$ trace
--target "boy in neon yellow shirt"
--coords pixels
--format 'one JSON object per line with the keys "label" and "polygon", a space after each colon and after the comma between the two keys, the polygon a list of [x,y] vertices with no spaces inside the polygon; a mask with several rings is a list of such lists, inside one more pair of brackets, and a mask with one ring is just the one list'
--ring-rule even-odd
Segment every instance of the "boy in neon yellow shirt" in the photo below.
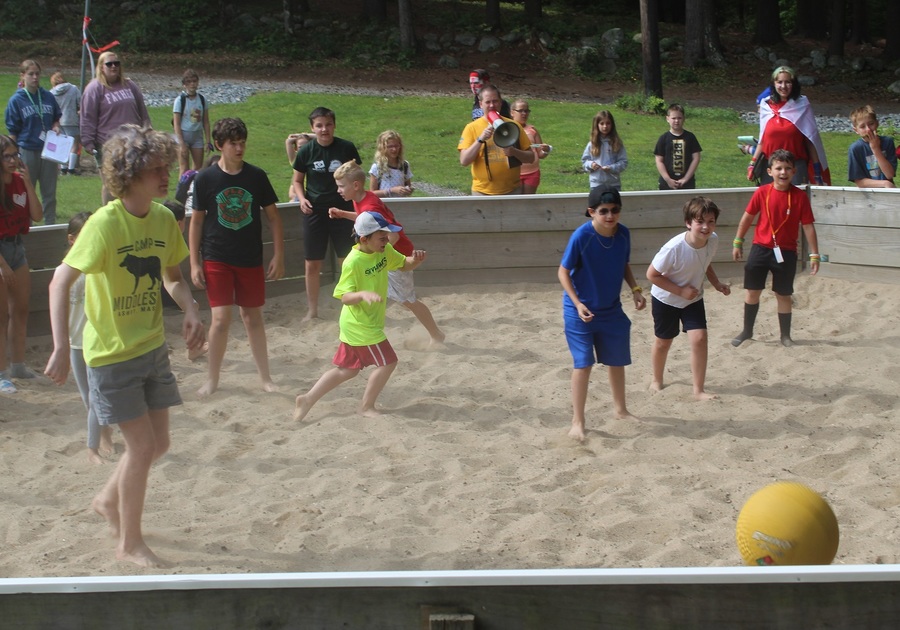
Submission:
{"label": "boy in neon yellow shirt", "polygon": [[54,347],[44,373],[60,386],[66,381],[70,367],[68,312],[70,288],[81,274],[86,274],[85,312],[88,320],[84,331],[83,350],[88,369],[91,407],[102,426],[118,425],[127,448],[103,489],[93,500],[92,508],[106,519],[117,541],[116,558],[145,567],[167,566],[146,544],[142,536],[141,523],[150,467],[169,447],[169,407],[182,404],[169,361],[163,326],[161,293],[162,283],[185,314],[182,334],[191,350],[203,345],[205,334],[188,282],[182,276],[179,264],[190,254],[171,211],[152,200],[167,196],[170,169],[176,158],[176,146],[170,135],[133,125],[123,125],[104,143],[102,173],[104,187],[118,198],[96,211],[53,276],[48,292]]}
{"label": "boy in neon yellow shirt", "polygon": [[325,373],[308,392],[297,396],[294,418],[302,421],[316,402],[333,389],[356,376],[364,366],[376,366],[369,379],[359,409],[360,415],[373,416],[380,414],[375,408],[376,399],[388,381],[397,364],[397,357],[384,332],[388,275],[389,270],[412,271],[425,260],[426,251],[415,249],[409,257],[399,253],[389,243],[389,234],[401,230],[400,226],[392,225],[378,212],[363,212],[355,219],[354,232],[358,242],[343,262],[341,276],[332,295],[343,303],[340,319],[340,345],[333,359],[335,367]]}

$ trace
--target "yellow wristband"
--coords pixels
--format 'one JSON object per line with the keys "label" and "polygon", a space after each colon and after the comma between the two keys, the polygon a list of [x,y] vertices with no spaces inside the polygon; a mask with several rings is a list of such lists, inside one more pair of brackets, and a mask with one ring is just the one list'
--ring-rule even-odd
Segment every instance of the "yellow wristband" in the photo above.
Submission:
{"label": "yellow wristband", "polygon": [[636,285],[631,289],[633,293],[642,293],[642,288],[640,285]]}

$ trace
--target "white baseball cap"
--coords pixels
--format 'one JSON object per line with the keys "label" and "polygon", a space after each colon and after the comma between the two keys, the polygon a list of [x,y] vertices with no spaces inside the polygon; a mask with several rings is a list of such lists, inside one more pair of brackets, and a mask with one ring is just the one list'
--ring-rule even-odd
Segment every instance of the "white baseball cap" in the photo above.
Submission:
{"label": "white baseball cap", "polygon": [[378,231],[398,232],[403,229],[401,226],[393,225],[388,222],[380,213],[372,211],[367,211],[358,215],[355,221],[354,230],[358,237],[368,236]]}

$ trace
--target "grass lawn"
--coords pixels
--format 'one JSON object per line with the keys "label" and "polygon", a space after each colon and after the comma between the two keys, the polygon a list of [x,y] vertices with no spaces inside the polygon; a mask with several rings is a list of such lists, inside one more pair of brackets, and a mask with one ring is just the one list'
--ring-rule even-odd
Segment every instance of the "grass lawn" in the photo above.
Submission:
{"label": "grass lawn", "polygon": [[[470,118],[471,99],[463,97],[381,97],[322,94],[265,93],[256,95],[243,103],[219,105],[210,102],[211,121],[224,116],[242,117],[249,129],[247,160],[266,170],[281,200],[285,200],[292,173],[284,151],[284,139],[288,133],[308,130],[307,114],[320,104],[336,111],[337,135],[357,144],[366,170],[371,166],[376,136],[385,129],[395,129],[403,136],[406,156],[414,173],[414,180],[467,192],[471,184],[469,169],[459,165],[456,147],[462,129]],[[655,190],[657,179],[653,151],[657,138],[668,128],[664,118],[619,110],[610,104],[569,103],[535,99],[530,102],[532,123],[554,150],[542,163],[541,193],[588,192],[588,175],[581,170],[580,157],[588,141],[592,118],[598,109],[611,109],[629,157],[629,167],[622,175],[623,190]],[[758,127],[742,123],[736,112],[725,109],[688,107],[685,128],[696,134],[704,150],[696,181],[701,188],[741,187],[750,185],[745,178],[748,158],[737,150],[737,135],[755,135]],[[100,199],[99,177],[60,177],[58,188],[58,215],[60,223],[76,212],[96,209]],[[850,133],[822,133],[834,185],[846,185],[847,149],[857,135]],[[171,130],[171,106],[149,109],[155,129]],[[0,74],[0,94],[13,94],[19,75]],[[178,178],[172,173],[171,188],[173,192]]]}

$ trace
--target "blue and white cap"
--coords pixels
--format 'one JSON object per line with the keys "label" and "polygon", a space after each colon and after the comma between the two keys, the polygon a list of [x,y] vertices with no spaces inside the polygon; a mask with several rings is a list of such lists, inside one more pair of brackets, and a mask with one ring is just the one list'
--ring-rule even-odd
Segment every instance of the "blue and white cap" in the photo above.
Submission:
{"label": "blue and white cap", "polygon": [[388,222],[380,213],[372,211],[367,211],[358,215],[355,221],[354,230],[357,236],[361,237],[370,235],[378,231],[399,232],[402,228],[401,226],[393,225]]}

